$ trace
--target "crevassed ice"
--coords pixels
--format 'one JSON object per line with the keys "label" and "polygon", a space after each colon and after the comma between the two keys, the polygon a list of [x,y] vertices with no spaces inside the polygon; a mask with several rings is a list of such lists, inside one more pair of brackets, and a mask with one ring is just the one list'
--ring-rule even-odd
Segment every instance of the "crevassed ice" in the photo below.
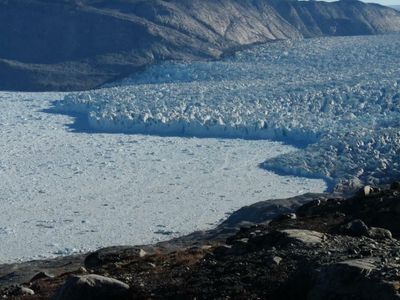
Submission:
{"label": "crevassed ice", "polygon": [[400,177],[400,34],[393,35],[310,39],[299,41],[283,41],[259,46],[237,53],[234,57],[216,62],[202,62],[184,63],[170,62],[151,67],[143,73],[123,80],[112,86],[93,91],[69,94],[55,106],[61,111],[86,113],[93,128],[103,131],[153,134],[256,139],[271,139],[304,146],[301,150],[266,161],[263,166],[281,173],[320,178],[336,183],[338,188],[342,188],[344,183],[351,187],[364,183],[381,184]]}

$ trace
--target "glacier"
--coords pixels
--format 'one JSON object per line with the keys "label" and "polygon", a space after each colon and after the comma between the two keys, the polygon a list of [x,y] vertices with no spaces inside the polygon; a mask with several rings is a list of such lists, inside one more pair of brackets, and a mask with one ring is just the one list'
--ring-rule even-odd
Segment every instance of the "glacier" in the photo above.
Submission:
{"label": "glacier", "polygon": [[351,190],[363,184],[381,184],[400,177],[400,34],[374,36],[340,37],[280,41],[257,46],[237,53],[220,61],[196,62],[168,62],[150,67],[143,72],[96,90],[68,94],[61,100],[55,102],[55,110],[65,113],[84,113],[92,129],[104,132],[138,133],[166,136],[186,136],[275,140],[298,146],[299,150],[266,160],[261,166],[282,174],[324,179],[338,190]]}

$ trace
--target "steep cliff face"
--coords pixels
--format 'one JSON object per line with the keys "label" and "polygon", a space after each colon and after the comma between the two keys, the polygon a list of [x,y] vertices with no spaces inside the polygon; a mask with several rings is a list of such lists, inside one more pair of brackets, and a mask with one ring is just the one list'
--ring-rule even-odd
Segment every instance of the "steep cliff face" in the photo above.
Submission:
{"label": "steep cliff face", "polygon": [[390,8],[375,4],[366,4],[355,0],[339,1],[331,3],[323,2],[307,2],[270,0],[271,4],[282,17],[293,26],[299,30],[304,37],[311,37],[325,35],[339,36],[348,35],[354,35],[377,34],[399,31],[400,25],[399,13]]}
{"label": "steep cliff face", "polygon": [[171,59],[212,59],[220,57],[224,52],[243,46],[279,39],[310,37],[325,35],[350,35],[375,34],[400,31],[400,13],[391,8],[350,0],[331,3],[282,0],[119,0],[112,1],[102,0],[0,0],[0,89],[23,90],[68,90],[92,88],[135,71],[156,61]]}

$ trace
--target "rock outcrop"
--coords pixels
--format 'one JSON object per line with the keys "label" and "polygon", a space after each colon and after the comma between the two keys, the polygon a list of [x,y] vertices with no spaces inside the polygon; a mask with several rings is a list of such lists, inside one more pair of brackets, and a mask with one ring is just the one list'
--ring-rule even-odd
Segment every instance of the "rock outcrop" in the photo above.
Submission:
{"label": "rock outcrop", "polygon": [[0,85],[0,89],[15,90],[75,90],[93,88],[136,71],[155,62],[171,59],[180,60],[205,59],[216,59],[241,47],[274,40],[331,35],[353,35],[376,34],[400,31],[400,13],[393,9],[375,4],[367,4],[357,1],[339,1],[334,3],[281,0],[172,0],[168,1],[156,0],[119,0],[115,1],[73,0],[0,0]]}

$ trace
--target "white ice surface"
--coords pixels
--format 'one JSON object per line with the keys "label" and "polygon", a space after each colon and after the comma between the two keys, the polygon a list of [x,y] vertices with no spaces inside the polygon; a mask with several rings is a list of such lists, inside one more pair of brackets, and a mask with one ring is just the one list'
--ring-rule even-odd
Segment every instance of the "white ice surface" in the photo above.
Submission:
{"label": "white ice surface", "polygon": [[62,98],[64,94],[46,93],[16,93],[0,92],[0,263],[64,255],[111,245],[149,243],[212,227],[230,212],[243,206],[267,199],[287,197],[308,192],[321,192],[327,187],[323,181],[288,176],[280,177],[257,166],[266,159],[294,151],[293,147],[278,142],[188,138],[75,132],[69,126],[74,123],[74,118],[65,115],[45,113],[41,110],[51,107],[51,101]]}

